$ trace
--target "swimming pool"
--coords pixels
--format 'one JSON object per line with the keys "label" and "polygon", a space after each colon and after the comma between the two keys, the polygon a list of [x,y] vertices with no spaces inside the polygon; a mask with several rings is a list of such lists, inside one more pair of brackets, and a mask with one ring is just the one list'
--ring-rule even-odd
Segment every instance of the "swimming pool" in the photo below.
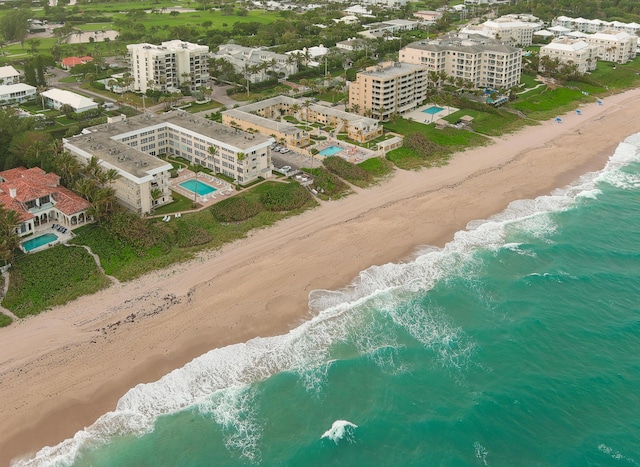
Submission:
{"label": "swimming pool", "polygon": [[320,151],[319,150],[319,155],[326,157],[332,156],[344,150],[344,148],[337,146],[332,145]]}
{"label": "swimming pool", "polygon": [[433,115],[440,112],[444,110],[444,108],[436,106],[432,106],[428,108],[421,111],[424,113],[428,113],[427,114]]}
{"label": "swimming pool", "polygon": [[58,239],[57,235],[50,233],[48,233],[43,235],[33,238],[22,243],[21,245],[26,252],[28,252],[37,248],[48,244]]}
{"label": "swimming pool", "polygon": [[178,185],[200,196],[205,196],[218,190],[217,189],[201,181],[195,179],[191,179],[186,181]]}

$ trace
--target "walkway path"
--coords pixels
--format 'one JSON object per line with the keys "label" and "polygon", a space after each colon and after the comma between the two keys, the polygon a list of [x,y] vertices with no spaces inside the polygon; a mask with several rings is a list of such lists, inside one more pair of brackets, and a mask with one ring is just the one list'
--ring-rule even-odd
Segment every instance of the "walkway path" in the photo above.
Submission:
{"label": "walkway path", "polygon": [[99,256],[91,251],[90,247],[83,245],[70,244],[64,243],[64,246],[69,247],[81,247],[85,249],[93,258],[98,268],[111,282],[115,284],[119,284],[121,282],[113,276],[106,274],[104,270],[101,265],[100,261]]}

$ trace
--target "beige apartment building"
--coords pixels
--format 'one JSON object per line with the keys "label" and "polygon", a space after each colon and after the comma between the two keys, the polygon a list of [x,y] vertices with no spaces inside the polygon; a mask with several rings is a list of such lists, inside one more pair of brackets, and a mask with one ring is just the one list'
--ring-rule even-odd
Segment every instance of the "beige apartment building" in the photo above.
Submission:
{"label": "beige apartment building", "polygon": [[146,43],[127,45],[129,68],[134,81],[133,89],[144,93],[148,88],[165,92],[177,92],[181,86],[187,85],[192,92],[207,84],[209,79],[208,58],[209,48],[207,46],[176,40],[162,42],[159,46]]}
{"label": "beige apartment building", "polygon": [[584,39],[588,44],[596,48],[596,52],[598,59],[615,63],[624,64],[636,57],[636,51],[638,44],[638,36],[630,34],[626,32],[612,29],[606,29],[606,30],[586,36]]}
{"label": "beige apartment building", "polygon": [[360,114],[376,116],[381,120],[387,119],[394,113],[402,114],[417,107],[426,99],[427,85],[427,76],[428,68],[421,64],[417,64],[398,62],[385,62],[375,66],[369,67],[363,72],[358,73],[355,81],[349,86],[349,107]]}
{"label": "beige apartment building", "polygon": [[222,112],[222,120],[224,124],[236,127],[247,131],[256,132],[272,136],[278,141],[292,147],[304,147],[311,144],[311,137],[310,133],[284,120],[284,116],[292,116],[299,120],[333,127],[336,133],[344,131],[350,139],[363,143],[382,135],[383,131],[377,120],[306,101],[283,96],[279,96]]}
{"label": "beige apartment building", "polygon": [[[552,59],[558,59],[559,63],[566,64],[571,63],[577,65],[577,71],[583,74],[589,71],[595,70],[597,63],[597,48],[588,44],[583,39],[572,39],[567,37],[563,37],[555,40],[548,44],[540,48],[539,53],[540,57],[546,56]],[[541,63],[540,70],[544,71]]]}
{"label": "beige apartment building", "polygon": [[522,54],[520,49],[504,44],[496,40],[477,35],[464,35],[460,36],[448,35],[440,39],[419,41],[408,45],[399,52],[401,62],[423,65],[428,72],[443,72],[450,77],[461,78],[479,88],[488,87],[498,89],[508,89],[518,85],[520,81],[522,65]]}
{"label": "beige apartment building", "polygon": [[269,146],[274,142],[274,138],[250,133],[177,110],[158,115],[147,114],[129,118],[123,116],[111,118],[108,123],[87,128],[85,133],[63,140],[65,149],[85,164],[95,156],[106,169],[115,169],[120,176],[114,185],[118,202],[130,210],[141,215],[149,214],[154,208],[172,201],[169,180],[173,166],[156,156],[163,154],[173,155],[223,174],[242,184],[248,184],[260,177],[267,178],[271,176],[272,165]]}

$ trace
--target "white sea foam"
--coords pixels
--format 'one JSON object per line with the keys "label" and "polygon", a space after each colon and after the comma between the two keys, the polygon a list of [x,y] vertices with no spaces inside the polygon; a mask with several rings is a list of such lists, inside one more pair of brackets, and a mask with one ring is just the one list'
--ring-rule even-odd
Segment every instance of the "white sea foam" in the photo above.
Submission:
{"label": "white sea foam", "polygon": [[353,439],[353,430],[359,426],[351,422],[344,420],[335,420],[330,429],[323,433],[321,439],[327,438],[331,440],[336,444],[342,440],[345,439],[352,443]]}
{"label": "white sea foam", "polygon": [[478,442],[475,442],[474,445],[475,457],[480,461],[481,461],[483,465],[488,465],[487,458],[487,457],[489,453],[487,449],[482,445]]}
{"label": "white sea foam", "polygon": [[[640,133],[627,138],[618,148],[602,171],[584,176],[569,186],[533,200],[513,201],[505,211],[489,219],[470,222],[465,231],[460,231],[443,249],[428,247],[422,248],[413,261],[375,266],[363,271],[350,286],[338,291],[317,290],[310,294],[309,307],[318,314],[310,321],[282,336],[254,339],[249,342],[211,351],[153,383],[138,385],[122,397],[115,410],[100,417],[94,424],[57,446],[44,448],[30,461],[21,461],[17,465],[67,465],[72,463],[82,447],[108,441],[118,434],[142,434],[152,431],[157,416],[178,412],[195,405],[202,405],[204,411],[214,413],[214,419],[228,430],[227,440],[247,457],[260,455],[257,446],[260,430],[241,404],[237,410],[216,411],[210,406],[212,394],[222,394],[236,401],[233,391],[244,391],[250,383],[262,380],[278,372],[289,371],[297,373],[309,389],[322,384],[331,360],[331,345],[349,338],[361,353],[375,353],[380,347],[397,345],[395,337],[386,333],[375,333],[363,315],[362,310],[382,310],[382,314],[401,326],[420,342],[433,349],[442,363],[453,368],[464,368],[474,350],[474,344],[438,309],[425,309],[412,301],[412,294],[427,292],[439,281],[451,274],[460,274],[473,263],[477,248],[494,250],[505,247],[505,239],[512,230],[521,229],[543,237],[555,229],[549,214],[571,207],[576,199],[593,197],[599,194],[597,183],[621,180],[623,186],[636,187],[637,180],[624,178],[620,169],[632,162],[639,161]],[[244,434],[250,441],[237,441]],[[220,395],[218,400],[221,405],[227,402]]]}
{"label": "white sea foam", "polygon": [[629,464],[637,466],[640,465],[635,459],[625,456],[618,451],[604,444],[599,444],[597,449],[608,455],[613,459],[621,461],[624,461]]}

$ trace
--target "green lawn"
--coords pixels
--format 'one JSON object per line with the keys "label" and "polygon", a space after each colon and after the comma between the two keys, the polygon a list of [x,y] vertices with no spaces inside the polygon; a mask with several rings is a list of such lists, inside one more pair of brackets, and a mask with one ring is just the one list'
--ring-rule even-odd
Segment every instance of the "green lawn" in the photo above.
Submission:
{"label": "green lawn", "polygon": [[545,120],[567,112],[576,108],[580,102],[589,102],[594,100],[593,96],[584,96],[580,90],[563,88],[558,88],[553,90],[547,89],[543,92],[539,94],[529,96],[524,98],[520,97],[517,101],[509,103],[509,106],[524,113],[530,118],[537,120]]}
{"label": "green lawn", "polygon": [[462,109],[443,118],[450,123],[455,123],[462,117],[466,115],[474,118],[470,125],[473,130],[484,135],[491,136],[497,136],[514,131],[521,128],[526,125],[526,121],[521,118],[517,115],[503,110],[499,110],[495,113],[489,112],[485,112],[473,109]]}
{"label": "green lawn", "polygon": [[200,104],[194,102],[187,106],[182,108],[186,111],[190,113],[194,113],[203,111],[216,109],[224,106],[219,102],[212,100],[208,102]]}

